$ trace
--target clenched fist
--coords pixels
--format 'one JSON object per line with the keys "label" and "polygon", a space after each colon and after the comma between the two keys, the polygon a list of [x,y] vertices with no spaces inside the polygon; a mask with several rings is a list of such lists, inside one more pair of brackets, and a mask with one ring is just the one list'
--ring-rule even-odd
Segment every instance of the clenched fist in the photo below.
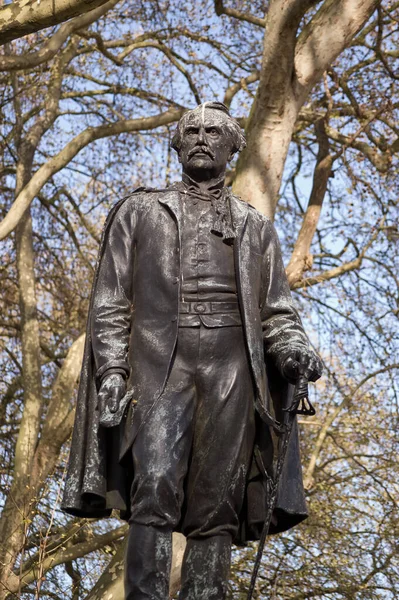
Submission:
{"label": "clenched fist", "polygon": [[116,413],[118,410],[120,402],[126,391],[126,384],[122,375],[118,373],[112,373],[104,378],[101,384],[100,390],[98,395],[99,401],[100,414],[103,415],[107,412],[107,408],[112,413]]}
{"label": "clenched fist", "polygon": [[278,360],[278,366],[281,373],[289,382],[295,384],[300,376],[304,376],[309,381],[315,382],[322,376],[323,367],[320,358],[309,348],[287,350]]}

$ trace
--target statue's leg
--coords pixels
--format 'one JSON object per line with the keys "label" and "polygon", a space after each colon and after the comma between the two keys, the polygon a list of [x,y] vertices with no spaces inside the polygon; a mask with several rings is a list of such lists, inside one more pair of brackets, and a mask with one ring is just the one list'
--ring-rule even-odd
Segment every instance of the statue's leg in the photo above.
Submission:
{"label": "statue's leg", "polygon": [[166,387],[163,394],[138,433],[132,447],[134,477],[131,492],[131,511],[129,540],[125,560],[125,594],[127,600],[167,600],[169,584],[171,557],[171,534],[181,520],[181,509],[184,497],[184,482],[187,472],[192,442],[196,395],[194,382],[199,333],[198,329],[190,328],[179,332],[177,349]]}
{"label": "statue's leg", "polygon": [[244,335],[241,327],[222,327],[213,329],[201,329],[196,382],[198,396],[191,462],[185,488],[185,503],[187,507],[183,523],[183,530],[189,541],[184,561],[181,600],[221,600],[225,597],[229,576],[231,540],[238,534],[239,518],[244,498],[248,470],[251,462],[255,432],[254,395],[253,381],[247,356]]}
{"label": "statue's leg", "polygon": [[232,541],[230,535],[219,535],[206,538],[188,539],[184,556],[182,570],[182,580],[181,591],[179,597],[180,600],[220,600],[226,597],[228,579],[229,579],[231,556],[231,545]]}
{"label": "statue's leg", "polygon": [[166,529],[132,523],[129,530],[125,566],[125,600],[139,600],[168,599],[169,580],[171,565],[172,539],[172,531],[168,528]]}

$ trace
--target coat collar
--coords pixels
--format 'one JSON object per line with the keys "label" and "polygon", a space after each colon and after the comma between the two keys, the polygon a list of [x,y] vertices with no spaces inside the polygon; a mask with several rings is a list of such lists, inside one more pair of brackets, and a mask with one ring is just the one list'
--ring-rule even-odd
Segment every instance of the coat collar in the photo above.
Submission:
{"label": "coat collar", "polygon": [[[231,193],[230,198],[230,206],[231,210],[233,227],[237,232],[238,237],[240,237],[245,227],[249,209],[248,204]],[[171,190],[166,193],[161,195],[158,199],[160,203],[168,207],[174,214],[179,225],[181,227],[182,219],[182,201],[181,194],[176,190]]]}

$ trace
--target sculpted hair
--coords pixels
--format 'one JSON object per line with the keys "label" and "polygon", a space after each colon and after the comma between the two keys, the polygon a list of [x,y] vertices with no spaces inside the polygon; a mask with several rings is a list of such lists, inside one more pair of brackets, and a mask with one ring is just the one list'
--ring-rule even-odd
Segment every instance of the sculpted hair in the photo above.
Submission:
{"label": "sculpted hair", "polygon": [[[182,135],[188,118],[195,112],[207,110],[220,111],[219,115],[220,125],[230,133],[234,143],[234,153],[239,152],[246,147],[246,142],[244,134],[238,122],[231,116],[227,107],[223,103],[217,102],[206,102],[187,112],[183,115],[179,121],[172,139],[171,147],[179,153],[181,148]],[[222,114],[228,117],[223,119]]]}

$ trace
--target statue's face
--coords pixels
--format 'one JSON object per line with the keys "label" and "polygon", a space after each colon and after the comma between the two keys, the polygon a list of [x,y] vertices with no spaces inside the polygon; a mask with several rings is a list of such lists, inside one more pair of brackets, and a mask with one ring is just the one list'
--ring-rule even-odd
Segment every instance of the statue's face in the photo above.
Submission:
{"label": "statue's face", "polygon": [[224,173],[227,163],[234,154],[234,146],[232,137],[226,124],[228,117],[219,111],[210,109],[203,110],[196,110],[189,114],[184,122],[184,128],[182,132],[179,160],[182,164],[184,173],[199,181],[218,177]]}

